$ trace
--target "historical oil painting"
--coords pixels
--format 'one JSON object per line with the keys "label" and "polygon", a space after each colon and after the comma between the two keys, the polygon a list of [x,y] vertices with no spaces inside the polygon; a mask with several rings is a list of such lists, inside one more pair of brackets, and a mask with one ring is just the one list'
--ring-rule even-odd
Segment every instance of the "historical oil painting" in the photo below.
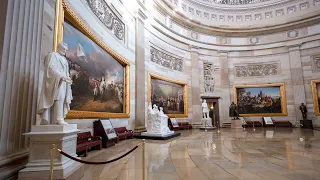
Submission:
{"label": "historical oil painting", "polygon": [[319,116],[320,114],[320,106],[319,108],[320,100],[320,80],[312,80],[311,83],[312,89],[313,99],[314,107],[315,115]]}
{"label": "historical oil painting", "polygon": [[284,84],[281,83],[277,84],[253,85],[246,85],[240,86],[238,85],[234,86],[234,102],[238,105],[238,109],[240,116],[276,116],[287,115],[286,102]]}
{"label": "historical oil painting", "polygon": [[73,99],[71,105],[71,110],[80,111],[98,112],[119,113],[124,113],[124,76],[125,70],[123,65],[121,64],[103,49],[72,25],[66,21],[64,24],[63,35],[63,41],[68,44],[68,50],[66,54],[66,57],[69,63],[70,71],[70,76],[73,82],[72,87]]}
{"label": "historical oil painting", "polygon": [[186,84],[171,81],[164,78],[163,78],[149,74],[149,87],[150,85],[149,102],[153,103],[151,105],[155,104],[159,107],[163,107],[164,113],[168,115],[170,117],[181,117],[186,116],[186,107],[187,102],[185,101],[186,97]]}

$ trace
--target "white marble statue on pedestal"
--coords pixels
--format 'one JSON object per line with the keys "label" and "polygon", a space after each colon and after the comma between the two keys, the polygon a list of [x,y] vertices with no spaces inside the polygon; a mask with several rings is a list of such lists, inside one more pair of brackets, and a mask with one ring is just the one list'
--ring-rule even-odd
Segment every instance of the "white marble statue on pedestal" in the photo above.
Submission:
{"label": "white marble statue on pedestal", "polygon": [[148,112],[147,110],[148,115],[147,126],[147,132],[143,132],[142,134],[144,135],[155,136],[164,136],[169,134],[173,134],[174,132],[169,130],[168,125],[168,116],[164,114],[163,109],[164,108],[160,107],[160,112],[158,108],[154,103],[153,108],[152,107],[151,102],[148,107]]}
{"label": "white marble statue on pedestal", "polygon": [[64,125],[68,124],[63,120],[70,109],[70,104],[72,99],[72,95],[71,86],[72,81],[69,75],[69,68],[67,59],[64,57],[68,49],[68,45],[62,42],[58,43],[57,52],[53,52],[46,55],[44,62],[44,73],[41,91],[39,100],[38,109],[38,114],[40,115],[41,121],[40,125],[55,124]]}
{"label": "white marble statue on pedestal", "polygon": [[205,99],[204,101],[203,99],[202,107],[203,117],[201,121],[202,121],[202,126],[207,126],[211,127],[212,125],[212,120],[209,116],[209,110],[208,106]]}
{"label": "white marble statue on pedestal", "polygon": [[203,99],[202,108],[203,114],[203,118],[206,118],[204,119],[209,118],[209,110],[208,106],[205,99],[204,101]]}

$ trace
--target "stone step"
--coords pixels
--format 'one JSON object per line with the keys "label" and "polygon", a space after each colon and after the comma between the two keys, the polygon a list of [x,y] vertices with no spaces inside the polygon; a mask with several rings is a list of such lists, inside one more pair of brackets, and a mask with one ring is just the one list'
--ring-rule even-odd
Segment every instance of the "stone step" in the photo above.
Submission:
{"label": "stone step", "polygon": [[231,128],[231,123],[224,122],[224,124],[223,122],[221,127],[224,128]]}

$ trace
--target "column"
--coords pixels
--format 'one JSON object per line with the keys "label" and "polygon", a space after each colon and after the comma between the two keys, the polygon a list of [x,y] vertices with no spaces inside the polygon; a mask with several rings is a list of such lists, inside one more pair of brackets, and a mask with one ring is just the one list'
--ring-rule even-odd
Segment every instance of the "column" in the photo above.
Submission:
{"label": "column", "polygon": [[200,95],[200,74],[199,60],[198,56],[199,56],[197,47],[191,46],[190,45],[191,63],[191,83],[192,103],[192,123],[195,124],[201,124],[202,115],[202,111]]}
{"label": "column", "polygon": [[143,20],[144,21],[146,19],[146,15],[140,10],[142,9],[138,9],[136,20],[136,32],[135,49],[136,47],[135,54],[135,130],[138,131],[145,131],[146,105],[145,106],[147,99],[146,83],[145,60],[145,45],[144,40],[145,36],[144,33],[145,29]]}
{"label": "column", "polygon": [[305,103],[306,105],[306,99],[304,83],[303,74],[300,52],[300,44],[295,44],[297,45],[293,45],[287,46],[289,52],[290,65],[291,73],[291,77],[293,92],[294,105],[294,109],[293,113],[295,113],[296,121],[296,122],[299,127],[300,122],[298,121],[303,119],[299,109],[299,107],[301,103]]}
{"label": "column", "polygon": [[43,6],[44,0],[1,0],[0,15],[0,65],[0,133],[0,179],[5,179],[13,175],[23,167],[27,161],[28,151],[28,139],[21,135],[30,131],[30,126],[35,123],[36,117],[38,86],[41,43],[42,30]]}
{"label": "column", "polygon": [[219,51],[219,57],[220,69],[221,87],[221,98],[218,100],[220,101],[219,104],[221,104],[220,113],[220,124],[221,126],[222,122],[230,122],[229,113],[229,106],[232,100],[231,101],[230,88],[229,72],[228,67],[228,53],[223,51]]}

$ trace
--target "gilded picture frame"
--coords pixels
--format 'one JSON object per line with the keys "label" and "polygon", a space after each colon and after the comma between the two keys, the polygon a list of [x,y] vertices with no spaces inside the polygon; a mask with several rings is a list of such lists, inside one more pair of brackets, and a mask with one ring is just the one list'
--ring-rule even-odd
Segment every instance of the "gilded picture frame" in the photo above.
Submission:
{"label": "gilded picture frame", "polygon": [[118,54],[113,50],[102,42],[99,37],[94,34],[82,21],[73,10],[69,7],[67,3],[62,0],[56,0],[56,8],[54,28],[54,34],[53,51],[56,51],[57,44],[62,41],[63,37],[63,31],[64,21],[66,20],[79,31],[86,36],[107,53],[111,56],[123,66],[124,70],[123,77],[124,75],[123,100],[123,113],[100,112],[86,111],[82,111],[70,110],[67,115],[66,119],[73,119],[78,118],[76,119],[93,118],[129,118],[130,116],[130,73],[130,64],[128,60]]}
{"label": "gilded picture frame", "polygon": [[[233,88],[234,97],[234,101],[238,106],[239,115],[242,116],[286,116],[288,115],[287,110],[286,97],[285,88],[285,84],[283,83],[275,83],[273,84],[269,84],[247,85],[234,85]],[[259,91],[259,95],[254,94],[253,92],[252,96],[255,98],[259,98],[259,101],[255,104],[254,105],[251,101],[250,104],[240,103],[239,102],[239,98],[245,99],[243,98],[245,97],[237,97],[239,93],[240,89],[244,89],[242,91],[246,91],[245,89],[251,89],[255,91]],[[269,89],[275,89],[271,91],[276,91],[276,95],[268,95],[267,92],[271,90]],[[250,109],[250,106],[258,107],[259,111],[256,112],[258,113],[252,113],[252,111],[255,111],[255,108]],[[248,110],[244,110],[245,105],[247,107],[249,106]],[[248,95],[248,91],[246,95],[251,97],[251,91]],[[268,98],[265,102],[264,99],[266,97]],[[251,112],[249,113],[240,113],[242,112]],[[270,111],[278,111],[276,112],[272,112],[270,113]],[[280,97],[276,98],[274,98],[278,96]],[[276,106],[277,104],[278,102],[278,106]],[[265,111],[269,111],[269,112],[265,112]],[[260,97],[263,97],[263,99],[261,98]],[[279,100],[274,100],[277,99]],[[250,100],[253,101],[255,100]],[[275,106],[277,107],[272,107]]]}
{"label": "gilded picture frame", "polygon": [[[151,90],[151,82],[153,79],[175,84],[176,85],[181,87],[183,91],[183,113],[165,113],[168,117],[173,118],[188,117],[188,99],[187,84],[183,82],[179,81],[172,80],[168,78],[164,77],[148,72],[148,104],[151,103],[151,98],[152,100],[151,93],[152,95]],[[165,107],[163,107],[164,109],[165,112]]]}
{"label": "gilded picture frame", "polygon": [[312,93],[313,97],[314,111],[316,116],[320,116],[319,103],[319,95],[317,87],[317,83],[318,84],[320,85],[320,80],[312,80],[311,83]]}

